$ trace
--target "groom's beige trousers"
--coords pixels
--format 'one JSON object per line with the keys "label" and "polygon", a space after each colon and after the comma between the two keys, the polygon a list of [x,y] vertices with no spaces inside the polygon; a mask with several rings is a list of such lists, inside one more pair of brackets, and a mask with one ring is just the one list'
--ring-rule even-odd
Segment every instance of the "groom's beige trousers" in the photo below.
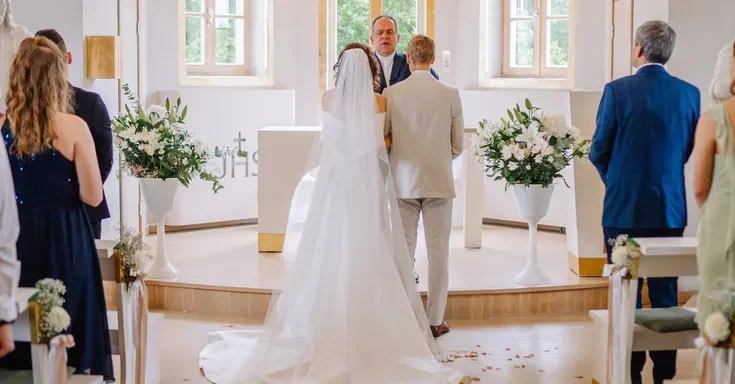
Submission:
{"label": "groom's beige trousers", "polygon": [[423,223],[428,259],[428,287],[427,316],[430,325],[439,325],[443,322],[447,302],[449,279],[448,265],[449,243],[451,229],[452,207],[452,198],[419,198],[417,199],[398,199],[398,205],[410,256],[413,263],[417,240],[417,233],[419,218],[423,214]]}

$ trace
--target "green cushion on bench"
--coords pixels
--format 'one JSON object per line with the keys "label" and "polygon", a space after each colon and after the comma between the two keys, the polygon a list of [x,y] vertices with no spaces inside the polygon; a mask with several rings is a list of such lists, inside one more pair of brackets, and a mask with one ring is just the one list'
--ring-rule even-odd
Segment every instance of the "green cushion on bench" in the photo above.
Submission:
{"label": "green cushion on bench", "polygon": [[[5,384],[33,384],[33,372],[30,370],[12,370],[0,369],[0,383]],[[70,378],[76,369],[71,367],[67,367],[67,373]]]}
{"label": "green cushion on bench", "polygon": [[679,307],[671,307],[673,308],[650,309],[637,309],[635,315],[635,323],[659,333],[666,333],[679,332],[693,330],[697,330],[698,328],[695,322],[695,312]]}

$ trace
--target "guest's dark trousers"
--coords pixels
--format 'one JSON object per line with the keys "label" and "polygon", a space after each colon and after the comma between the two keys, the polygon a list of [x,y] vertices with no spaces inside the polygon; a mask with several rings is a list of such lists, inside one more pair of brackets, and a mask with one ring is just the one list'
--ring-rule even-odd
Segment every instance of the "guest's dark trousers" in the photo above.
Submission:
{"label": "guest's dark trousers", "polygon": [[101,239],[101,221],[93,222],[95,221],[91,222],[91,225],[93,233],[93,237],[98,240]]}
{"label": "guest's dark trousers", "polygon": [[[665,308],[678,306],[678,278],[674,277],[666,278],[647,278],[649,298],[652,308]],[[618,235],[626,234],[633,238],[658,237],[682,237],[685,229],[626,229],[603,227],[607,250],[608,263],[611,264],[611,258],[612,246],[608,243],[608,239],[615,239]],[[673,379],[676,373],[676,350],[665,351],[647,351],[653,363],[653,378],[655,384],[663,384],[664,380]],[[631,362],[631,378],[632,384],[641,384],[643,379],[641,373],[646,361],[646,352],[633,352]],[[639,279],[636,308],[642,308],[642,287],[643,279]]]}

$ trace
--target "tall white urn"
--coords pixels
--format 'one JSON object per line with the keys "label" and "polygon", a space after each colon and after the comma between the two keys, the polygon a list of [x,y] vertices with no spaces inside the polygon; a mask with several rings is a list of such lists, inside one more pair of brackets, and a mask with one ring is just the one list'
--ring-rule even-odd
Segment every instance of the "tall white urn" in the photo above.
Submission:
{"label": "tall white urn", "polygon": [[527,187],[523,185],[515,185],[513,186],[518,206],[519,214],[528,222],[529,232],[527,261],[523,271],[516,276],[514,280],[517,284],[528,286],[535,286],[548,284],[552,281],[540,269],[538,261],[537,236],[537,226],[540,220],[544,218],[547,214],[554,188],[554,183],[545,188],[541,185],[531,185]]}
{"label": "tall white urn", "polygon": [[147,273],[148,276],[154,278],[173,278],[179,276],[179,272],[168,259],[167,254],[165,235],[165,222],[166,216],[172,211],[176,199],[180,184],[179,179],[171,178],[165,180],[152,178],[142,178],[137,180],[139,180],[145,205],[156,216],[157,230],[157,251],[155,261]]}

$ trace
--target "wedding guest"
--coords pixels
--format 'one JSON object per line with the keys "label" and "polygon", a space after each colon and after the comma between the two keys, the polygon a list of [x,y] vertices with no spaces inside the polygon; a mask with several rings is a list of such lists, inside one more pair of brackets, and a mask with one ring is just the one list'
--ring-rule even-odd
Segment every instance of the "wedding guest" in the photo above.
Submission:
{"label": "wedding guest", "polygon": [[17,316],[16,304],[14,295],[17,287],[20,273],[20,267],[16,255],[16,242],[19,231],[18,215],[14,196],[15,196],[11,171],[6,150],[4,145],[0,145],[0,358],[13,351],[15,347],[11,324]]}
{"label": "wedding guest", "polygon": [[[99,260],[89,220],[82,203],[96,207],[102,200],[102,183],[93,140],[90,130],[82,119],[69,113],[73,111],[65,57],[56,45],[44,36],[23,39],[11,66],[9,86],[6,98],[7,115],[0,119],[1,132],[10,160],[21,232],[17,241],[17,255],[21,264],[20,287],[32,287],[43,278],[60,279],[67,287],[64,306],[71,319],[69,330],[75,340],[75,346],[68,351],[68,364],[77,372],[103,376],[106,381],[114,380],[109,329]],[[32,367],[29,343],[17,343],[16,350],[0,360],[0,368],[28,370]]]}
{"label": "wedding guest", "polygon": [[723,46],[719,52],[713,75],[709,92],[714,104],[725,102],[732,97],[730,89],[732,75],[735,71],[735,61],[733,58],[733,48],[735,40],[731,40]]}
{"label": "wedding guest", "polygon": [[[395,50],[400,40],[398,23],[394,17],[387,15],[382,15],[375,18],[372,22],[370,40],[374,53],[380,64],[380,86],[376,92],[382,93],[384,89],[407,79],[411,73],[405,54]],[[430,72],[437,80],[439,78],[435,71],[430,68]]]}
{"label": "wedding guest", "polygon": [[[694,135],[700,109],[700,93],[696,87],[669,74],[664,67],[671,57],[676,42],[676,32],[664,21],[649,21],[640,26],[635,33],[633,63],[637,70],[635,74],[606,84],[598,112],[596,130],[593,138],[589,158],[597,169],[606,189],[604,200],[602,224],[605,239],[615,239],[618,235],[626,234],[632,237],[681,237],[687,224],[687,210],[684,173],[684,167],[692,151]],[[652,308],[674,307],[678,305],[678,278],[648,278],[647,283]],[[654,383],[659,384],[674,377],[676,372],[676,351],[648,351],[654,364],[653,373]],[[642,383],[641,373],[646,360],[646,352],[633,352],[631,367],[632,384]],[[642,279],[638,285],[637,308],[641,307]],[[611,246],[607,244],[608,263],[611,263]]]}
{"label": "wedding guest", "polygon": [[[735,188],[735,134],[733,133],[735,117],[735,97],[728,100],[714,106],[701,118],[697,130],[694,151],[694,192],[697,204],[700,208],[700,223],[697,255],[698,273],[700,284],[697,306],[698,310],[696,319],[700,329],[704,332],[704,324],[708,316],[720,308],[712,308],[709,295],[719,277],[732,279],[735,274],[735,232],[732,228],[735,223],[735,196],[732,192]],[[735,74],[731,74],[728,91],[731,96],[735,96]],[[734,59],[733,50],[734,43],[730,43],[730,56]]]}
{"label": "wedding guest", "polygon": [[[93,138],[96,150],[96,155],[101,175],[103,185],[112,171],[113,164],[113,139],[109,114],[106,106],[100,95],[70,85],[74,93],[74,114],[83,119],[89,128]],[[110,212],[103,190],[103,198],[101,203],[96,206],[85,204],[85,208],[90,220],[95,238],[101,239],[101,221],[110,217]],[[44,36],[56,44],[59,49],[66,57],[67,64],[72,65],[72,53],[68,51],[63,37],[54,29],[45,29],[37,32],[35,36]]]}

